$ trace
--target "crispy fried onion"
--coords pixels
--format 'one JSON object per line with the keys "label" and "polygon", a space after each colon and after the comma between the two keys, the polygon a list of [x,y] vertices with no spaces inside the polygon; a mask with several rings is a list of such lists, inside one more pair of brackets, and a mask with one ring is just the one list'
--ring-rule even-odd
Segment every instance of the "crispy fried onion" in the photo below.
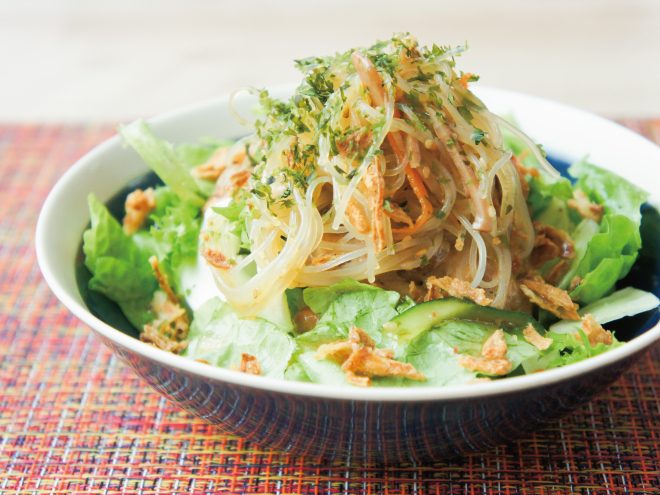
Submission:
{"label": "crispy fried onion", "polygon": [[123,229],[126,234],[131,235],[141,228],[150,213],[156,206],[155,194],[152,188],[145,189],[147,190],[137,189],[126,196],[125,204],[125,215],[123,219]]}
{"label": "crispy fried onion", "polygon": [[154,255],[149,260],[161,290],[155,292],[151,303],[151,307],[156,316],[152,322],[145,324],[140,335],[142,341],[169,352],[178,353],[185,349],[187,344],[184,340],[188,336],[189,326],[189,320],[186,310],[181,305],[170,285],[165,275],[160,268],[158,260]]}
{"label": "crispy fried onion", "polygon": [[520,288],[530,301],[540,307],[549,311],[560,319],[579,320],[578,305],[573,302],[566,291],[548,284],[540,276],[536,275],[522,279],[520,282]]}
{"label": "crispy fried onion", "polygon": [[192,174],[199,178],[211,181],[215,181],[215,187],[213,193],[206,204],[215,202],[217,199],[231,196],[236,190],[246,186],[251,174],[249,163],[245,149],[241,149],[231,155],[231,160],[228,159],[229,151],[227,148],[221,148],[214,153],[207,163],[198,166]]}
{"label": "crispy fried onion", "polygon": [[370,233],[376,254],[383,251],[386,245],[385,226],[385,214],[383,209],[385,184],[381,168],[383,165],[383,161],[381,157],[377,157],[368,165],[361,187],[368,199],[368,209],[370,218],[363,207],[355,198],[351,198],[347,205],[346,211],[346,215],[349,221],[359,233],[363,234]]}
{"label": "crispy fried onion", "polygon": [[426,292],[423,288],[423,286],[419,285],[414,281],[410,281],[408,284],[407,295],[417,302],[423,301],[426,294]]}
{"label": "crispy fried onion", "polygon": [[[593,345],[600,343],[607,345],[611,345],[613,342],[613,337],[612,332],[604,329],[595,319],[590,313],[583,316],[581,324],[581,328],[588,339],[590,344]],[[580,333],[576,335],[580,338]]]}
{"label": "crispy fried onion", "polygon": [[533,269],[537,269],[553,259],[557,261],[543,277],[552,284],[557,283],[570,267],[570,262],[575,256],[575,251],[573,242],[569,235],[564,231],[538,222],[534,222],[534,229],[536,234],[534,242],[534,247],[530,257],[530,264]]}
{"label": "crispy fried onion", "polygon": [[237,369],[238,371],[249,374],[256,375],[261,375],[261,369],[257,359],[255,356],[247,353],[241,353],[241,361]]}
{"label": "crispy fried onion", "polygon": [[522,153],[520,156],[512,155],[511,160],[516,168],[520,176],[528,176],[536,178],[540,176],[538,169],[531,167],[526,167],[521,161],[524,157]]}
{"label": "crispy fried onion", "polygon": [[346,215],[350,223],[356,228],[358,232],[364,234],[369,232],[371,227],[367,216],[359,202],[353,198],[351,198],[348,203],[346,210]]}
{"label": "crispy fried onion", "polygon": [[358,327],[352,327],[347,341],[341,341],[320,345],[316,353],[316,359],[330,359],[342,365],[342,369],[346,374],[347,381],[353,385],[362,386],[371,386],[371,377],[402,377],[419,381],[425,380],[425,376],[408,363],[403,363],[393,359],[393,351],[386,349],[377,349],[373,340],[364,330]]}
{"label": "crispy fried onion", "polygon": [[539,350],[543,351],[549,348],[553,341],[552,339],[544,337],[537,331],[532,324],[528,324],[523,330],[523,336],[527,342],[534,346]]}
{"label": "crispy fried onion", "polygon": [[591,202],[586,194],[582,190],[576,189],[573,194],[573,198],[568,200],[567,203],[568,207],[577,211],[583,218],[590,219],[600,224],[604,210],[604,206]]}
{"label": "crispy fried onion", "polygon": [[493,301],[487,297],[483,288],[473,288],[469,282],[448,276],[438,278],[434,276],[430,276],[426,280],[427,293],[424,297],[424,301],[428,301],[442,298],[448,296],[460,298],[467,298],[482,306],[489,306]]}
{"label": "crispy fried onion", "polygon": [[224,147],[221,147],[213,153],[211,157],[204,163],[194,168],[192,172],[192,175],[199,179],[216,182],[217,180],[227,167],[227,162],[228,148]]}
{"label": "crispy fried onion", "polygon": [[476,372],[491,375],[505,375],[511,371],[512,363],[507,359],[506,355],[508,350],[503,330],[498,328],[483,344],[480,357],[476,357],[468,355],[464,355],[459,358],[459,364],[465,368]]}
{"label": "crispy fried onion", "polygon": [[214,267],[220,269],[224,270],[228,270],[232,266],[222,252],[216,249],[214,249],[207,247],[202,250],[202,255],[209,264]]}
{"label": "crispy fried onion", "polygon": [[573,242],[569,235],[563,230],[546,225],[539,222],[534,222],[534,228],[536,235],[533,250],[530,257],[531,264],[533,268],[538,268],[548,261],[559,258],[567,259],[571,259],[575,256],[575,252]]}

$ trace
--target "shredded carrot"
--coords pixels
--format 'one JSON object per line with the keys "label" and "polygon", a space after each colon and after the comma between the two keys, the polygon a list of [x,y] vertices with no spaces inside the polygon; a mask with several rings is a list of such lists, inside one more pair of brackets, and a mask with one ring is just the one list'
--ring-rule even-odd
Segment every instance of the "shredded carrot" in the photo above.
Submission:
{"label": "shredded carrot", "polygon": [[[405,173],[409,183],[422,208],[422,212],[414,224],[410,226],[392,229],[393,233],[404,235],[410,235],[418,231],[433,215],[433,207],[428,198],[428,194],[421,175],[417,169],[407,164],[405,169]],[[387,135],[388,141],[399,161],[402,162],[405,157],[405,153],[399,132],[392,132]]]}
{"label": "shredded carrot", "polygon": [[[408,164],[405,169],[405,173],[409,183],[422,208],[421,214],[412,226],[391,229],[393,233],[405,235],[409,235],[418,231],[433,215],[433,207],[428,198],[428,194],[421,175],[417,170]],[[362,82],[368,88],[374,102],[378,105],[384,105],[384,96],[382,86],[382,79],[369,59],[359,52],[354,52],[352,58],[353,64]],[[388,141],[399,162],[403,162],[405,158],[405,151],[401,136],[398,132],[390,132],[387,136]],[[400,112],[396,108],[394,115],[396,118]],[[468,74],[468,78],[472,75]]]}
{"label": "shredded carrot", "polygon": [[474,75],[471,73],[465,73],[459,78],[458,82],[463,88],[468,89],[469,80]]}
{"label": "shredded carrot", "polygon": [[428,194],[424,185],[423,180],[419,172],[415,169],[408,165],[405,169],[406,176],[410,184],[412,189],[420,203],[422,210],[420,215],[412,226],[399,228],[393,228],[391,232],[402,235],[411,235],[418,231],[426,222],[432,218],[433,214],[433,207],[428,198]]}

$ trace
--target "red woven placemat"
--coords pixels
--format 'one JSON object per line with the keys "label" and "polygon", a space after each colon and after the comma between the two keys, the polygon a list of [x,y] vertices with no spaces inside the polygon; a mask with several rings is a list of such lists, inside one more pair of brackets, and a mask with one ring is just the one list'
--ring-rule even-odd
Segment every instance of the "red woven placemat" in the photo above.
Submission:
{"label": "red woven placemat", "polygon": [[[0,126],[0,493],[242,493],[402,493],[473,494],[660,493],[658,349],[646,356],[608,391],[562,421],[524,440],[455,462],[441,462],[428,466],[375,467],[309,464],[302,458],[265,451],[239,438],[224,435],[161,398],[114,357],[89,330],[66,311],[51,294],[39,274],[34,255],[33,237],[37,213],[50,187],[75,159],[113,132],[110,126]],[[625,124],[660,142],[660,121],[629,122]]]}

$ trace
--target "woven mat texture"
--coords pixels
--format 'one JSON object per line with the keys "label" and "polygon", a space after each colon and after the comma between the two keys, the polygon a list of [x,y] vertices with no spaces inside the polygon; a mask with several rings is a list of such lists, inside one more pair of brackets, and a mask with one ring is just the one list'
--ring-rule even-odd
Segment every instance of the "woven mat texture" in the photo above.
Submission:
{"label": "woven mat texture", "polygon": [[[39,274],[35,259],[33,241],[37,214],[51,186],[76,159],[112,133],[112,126],[72,126],[0,125],[0,494],[137,493],[294,493],[317,494],[359,493],[420,494],[583,494],[660,494],[659,399],[658,348],[646,355],[610,389],[562,421],[521,441],[455,462],[439,462],[433,465],[386,468],[372,466],[314,465],[302,458],[266,451],[239,438],[224,435],[161,398],[107,350],[89,329],[72,317],[53,296]],[[627,126],[660,143],[660,121],[624,121]]]}

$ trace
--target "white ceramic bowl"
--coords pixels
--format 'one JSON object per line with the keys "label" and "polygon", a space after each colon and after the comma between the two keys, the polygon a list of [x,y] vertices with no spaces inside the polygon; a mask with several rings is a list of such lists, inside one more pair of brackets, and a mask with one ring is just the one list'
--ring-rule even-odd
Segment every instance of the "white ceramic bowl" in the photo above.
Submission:
{"label": "white ceramic bowl", "polygon": [[[210,366],[156,349],[106,324],[89,311],[78,290],[73,264],[88,220],[86,197],[91,191],[102,201],[110,198],[132,180],[144,175],[148,168],[132,150],[124,148],[116,135],[94,149],[72,166],[57,183],[46,200],[37,225],[36,246],[39,265],[49,286],[64,305],[98,334],[156,388],[187,408],[234,433],[245,435],[267,445],[331,458],[350,452],[353,457],[390,462],[455,454],[486,447],[525,432],[544,420],[555,418],[614,380],[631,361],[660,338],[660,329],[657,325],[618,348],[576,364],[540,373],[467,386],[365,389],[300,383],[259,377]],[[620,174],[643,189],[655,189],[660,181],[660,149],[654,144],[613,122],[551,101],[501,90],[479,88],[476,92],[494,113],[514,115],[521,128],[545,147],[549,155],[569,162],[588,155],[590,161]],[[159,116],[149,121],[157,135],[178,144],[206,136],[235,138],[250,132],[229,115],[227,96]],[[391,434],[410,447],[411,439],[423,439],[424,447],[396,448],[387,441]],[[247,96],[237,98],[237,111],[247,114],[254,101]],[[482,426],[476,427],[470,419],[475,413],[483,417]],[[289,95],[291,87],[273,90],[275,96]],[[660,204],[657,192],[652,190],[651,204]],[[580,397],[569,397],[576,387],[581,390]],[[507,403],[516,403],[516,415]],[[363,427],[354,427],[357,419],[363,422]],[[527,408],[521,417],[519,407]],[[483,424],[492,425],[484,432]],[[353,424],[349,432],[344,425]]]}

